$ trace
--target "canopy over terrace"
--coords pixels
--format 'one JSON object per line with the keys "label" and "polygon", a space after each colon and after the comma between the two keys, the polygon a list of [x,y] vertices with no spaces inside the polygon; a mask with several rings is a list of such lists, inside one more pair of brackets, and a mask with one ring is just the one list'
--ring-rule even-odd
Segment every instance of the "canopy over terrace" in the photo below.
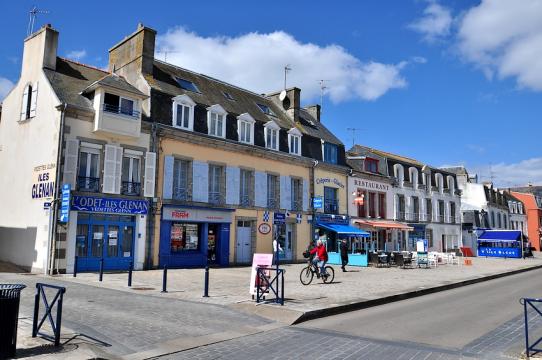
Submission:
{"label": "canopy over terrace", "polygon": [[392,249],[397,250],[403,250],[407,249],[407,242],[408,236],[406,232],[414,230],[414,228],[404,223],[396,221],[390,220],[355,219],[354,218],[353,223],[363,228],[363,229],[371,232],[370,242],[364,244],[364,248],[372,250],[378,250],[376,249],[387,251]]}
{"label": "canopy over terrace", "polygon": [[[361,239],[370,237],[370,233],[347,224],[341,224],[321,222],[317,223],[317,227],[324,231],[323,237],[325,238],[327,246],[329,258],[328,262],[331,264],[339,265],[341,264],[340,245],[342,239],[346,238],[349,256],[349,265],[356,266],[367,266],[367,257],[366,253],[361,254]],[[332,234],[325,234],[325,232],[331,233]]]}

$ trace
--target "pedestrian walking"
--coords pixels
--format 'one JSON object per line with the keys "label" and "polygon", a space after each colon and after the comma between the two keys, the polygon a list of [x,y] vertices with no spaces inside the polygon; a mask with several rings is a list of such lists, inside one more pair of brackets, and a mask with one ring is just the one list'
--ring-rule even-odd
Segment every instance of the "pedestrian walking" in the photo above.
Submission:
{"label": "pedestrian walking", "polygon": [[341,267],[343,272],[347,272],[347,270],[345,268],[345,267],[348,263],[348,247],[346,239],[343,239],[340,245],[340,252],[342,265]]}
{"label": "pedestrian walking", "polygon": [[[284,251],[283,250],[281,247],[280,243],[276,240],[278,239],[274,239],[273,242],[273,264],[278,264],[279,260],[280,252]],[[278,254],[277,251],[277,245],[278,247]]]}

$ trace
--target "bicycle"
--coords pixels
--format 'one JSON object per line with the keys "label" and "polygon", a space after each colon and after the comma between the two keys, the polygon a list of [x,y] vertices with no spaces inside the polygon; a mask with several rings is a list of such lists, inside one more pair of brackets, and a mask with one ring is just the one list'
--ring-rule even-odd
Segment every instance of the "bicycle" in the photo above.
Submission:
{"label": "bicycle", "polygon": [[[300,280],[303,285],[309,285],[312,281],[315,274],[319,275],[320,270],[316,265],[309,260],[307,266],[301,270],[300,276]],[[334,268],[326,264],[325,269],[326,275],[320,277],[324,283],[332,283],[334,279]]]}

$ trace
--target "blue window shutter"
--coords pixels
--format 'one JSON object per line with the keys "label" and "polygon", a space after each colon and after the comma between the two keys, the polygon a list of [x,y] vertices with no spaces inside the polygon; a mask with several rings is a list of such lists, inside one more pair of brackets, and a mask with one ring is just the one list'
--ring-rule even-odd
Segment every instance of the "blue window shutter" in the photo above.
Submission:
{"label": "blue window shutter", "polygon": [[173,185],[173,177],[174,157],[172,156],[164,156],[164,167],[163,190],[163,199],[172,199]]}
{"label": "blue window shutter", "polygon": [[239,201],[240,189],[239,190],[240,182],[240,169],[237,167],[232,167],[228,166],[226,169],[226,203],[233,205],[238,205]]}
{"label": "blue window shutter", "polygon": [[302,193],[303,191],[302,198],[302,207],[304,211],[308,211],[309,209],[309,185],[308,180],[304,179],[303,180],[303,184]]}
{"label": "blue window shutter", "polygon": [[281,176],[280,179],[280,208],[283,209],[290,210],[292,206],[291,201],[291,180],[290,176]]}
{"label": "blue window shutter", "polygon": [[208,180],[208,176],[209,168],[207,163],[198,161],[193,161],[193,193],[192,200],[198,202],[208,202],[208,187],[209,185]]}
{"label": "blue window shutter", "polygon": [[267,207],[267,174],[263,172],[257,171],[255,173],[255,206],[260,207]]}

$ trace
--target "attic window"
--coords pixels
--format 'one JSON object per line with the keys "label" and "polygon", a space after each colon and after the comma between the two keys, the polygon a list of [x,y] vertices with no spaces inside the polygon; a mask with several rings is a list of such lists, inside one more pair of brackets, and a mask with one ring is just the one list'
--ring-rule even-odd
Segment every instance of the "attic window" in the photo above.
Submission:
{"label": "attic window", "polygon": [[175,78],[177,82],[182,89],[190,91],[199,93],[200,92],[196,85],[193,82],[180,78],[177,77]]}
{"label": "attic window", "polygon": [[267,114],[268,115],[275,116],[275,115],[269,107],[269,106],[263,104],[257,103],[257,105],[263,113]]}
{"label": "attic window", "polygon": [[235,101],[235,100],[231,94],[227,92],[223,92],[224,97],[229,100],[234,101]]}

